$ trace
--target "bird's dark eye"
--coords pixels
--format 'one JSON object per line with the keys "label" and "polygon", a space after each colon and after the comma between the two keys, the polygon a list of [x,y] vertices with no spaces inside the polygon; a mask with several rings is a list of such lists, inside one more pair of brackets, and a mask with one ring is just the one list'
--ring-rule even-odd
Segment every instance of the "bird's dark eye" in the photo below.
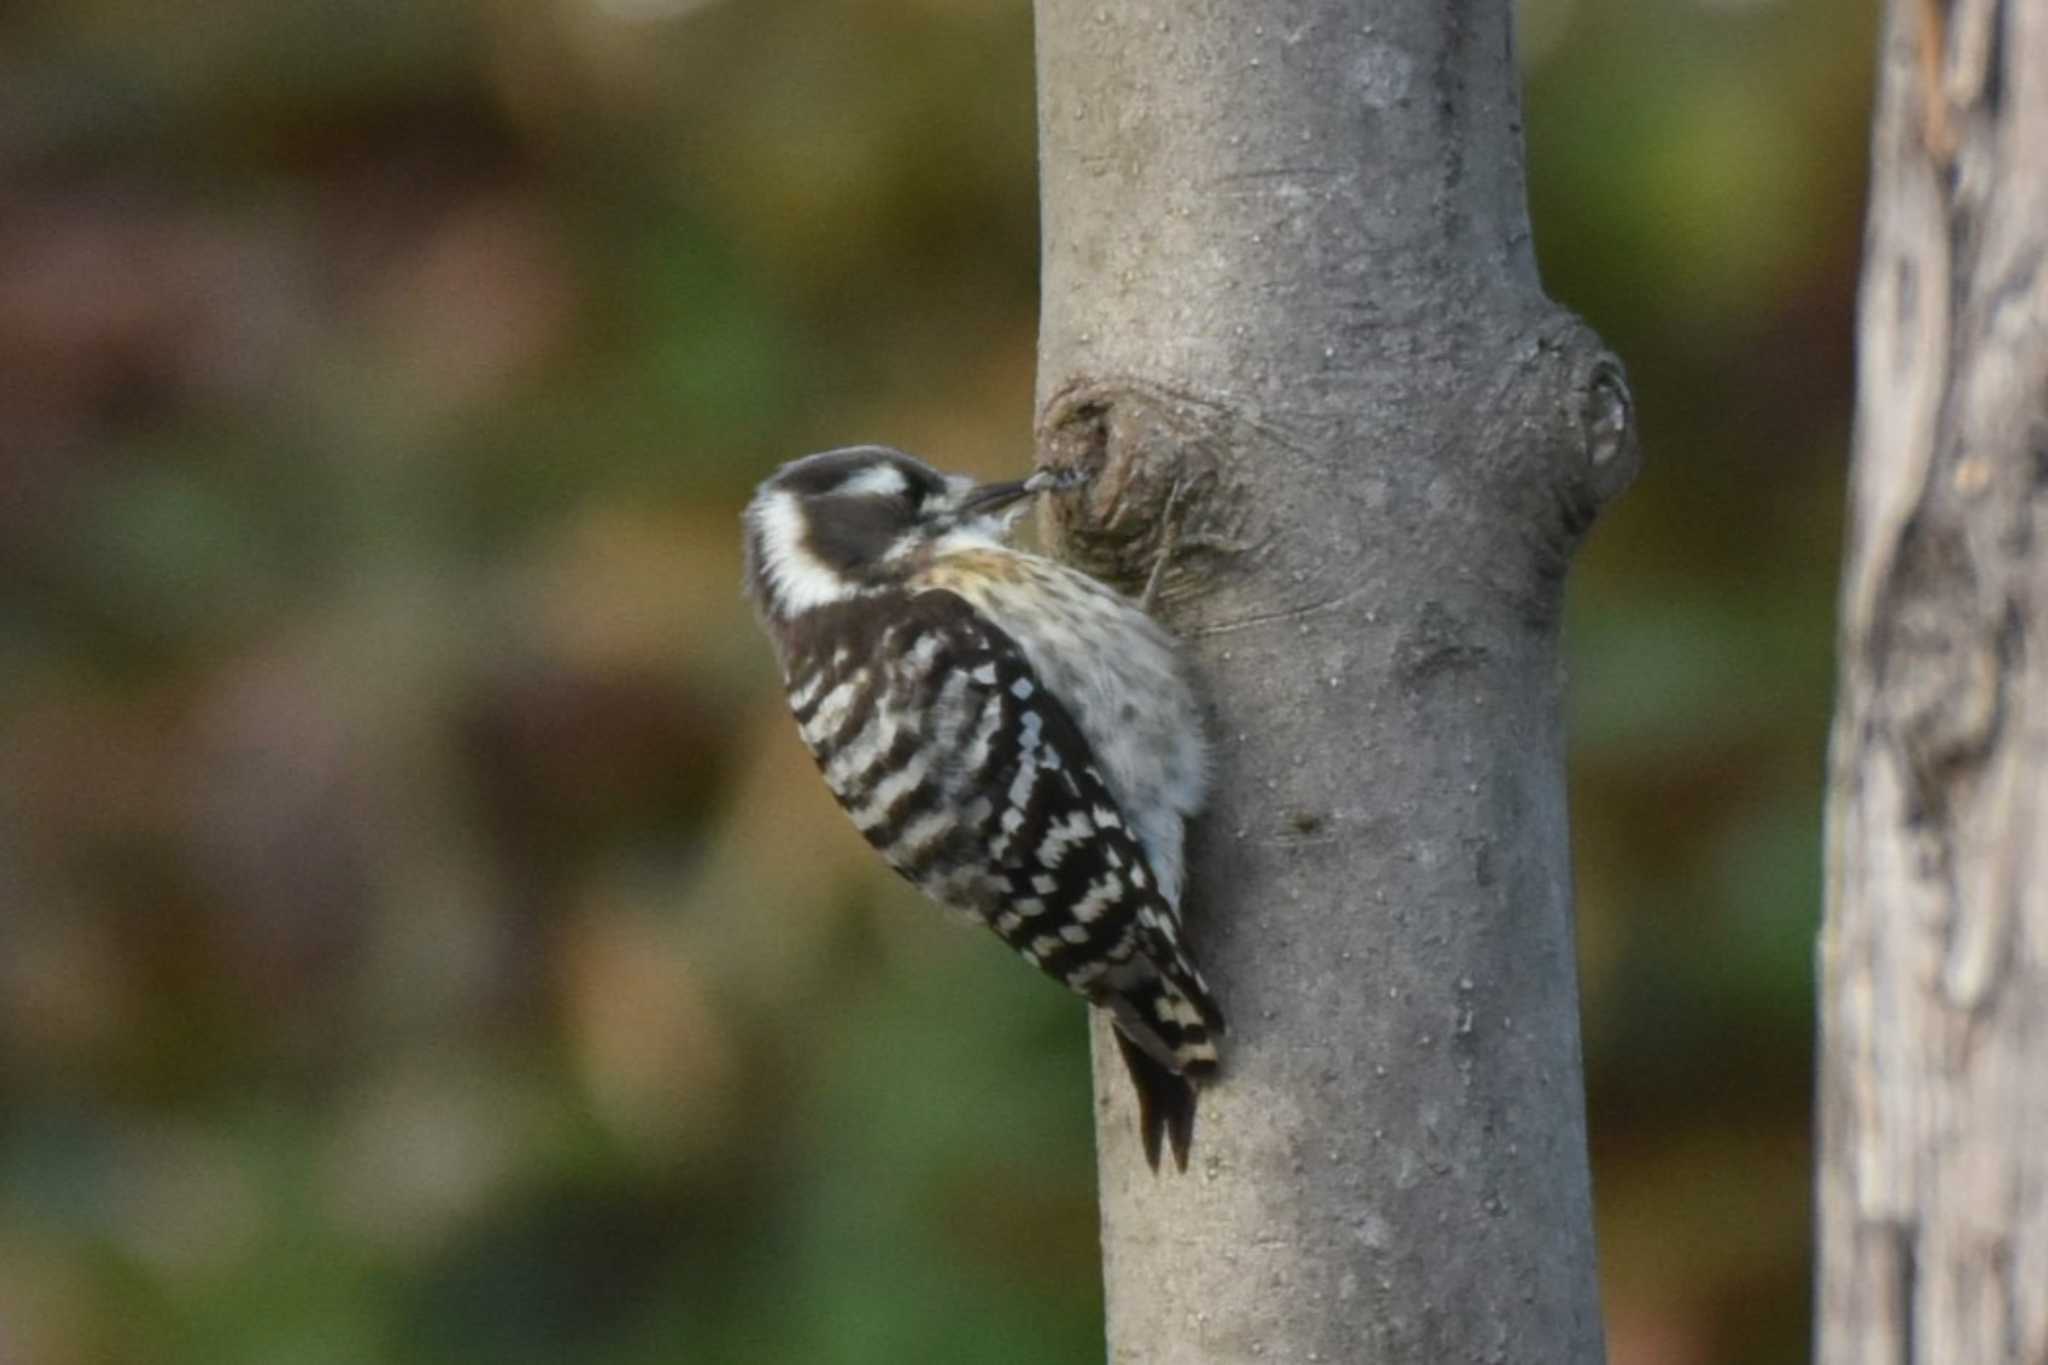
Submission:
{"label": "bird's dark eye", "polygon": [[944,482],[924,469],[905,469],[906,486],[905,497],[909,507],[914,512],[918,512],[929,499],[944,490]]}

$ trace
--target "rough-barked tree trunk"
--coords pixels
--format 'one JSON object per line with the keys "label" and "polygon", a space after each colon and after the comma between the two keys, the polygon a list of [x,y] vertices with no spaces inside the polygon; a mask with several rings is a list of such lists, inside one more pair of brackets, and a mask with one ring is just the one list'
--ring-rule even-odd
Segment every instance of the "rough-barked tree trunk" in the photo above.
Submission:
{"label": "rough-barked tree trunk", "polygon": [[1587,1362],[1601,1359],[1579,1041],[1560,708],[1559,613],[1565,570],[1580,536],[1636,465],[1621,369],[1589,331],[1542,295],[1526,217],[1517,84],[1507,0],[1038,0],[1038,54],[1045,265],[1038,412],[1041,462],[1096,470],[1094,482],[1053,509],[1060,554],[1134,590],[1175,527],[1160,614],[1188,640],[1211,701],[1220,767],[1214,804],[1192,839],[1191,930],[1231,1023],[1220,1082],[1204,1093],[1188,1174],[1146,1170],[1116,1052],[1097,1030],[1098,1129],[1112,1361]]}
{"label": "rough-barked tree trunk", "polygon": [[1819,1359],[1830,1364],[1967,1365],[2048,1361],[2048,6],[2037,0],[1892,0],[1885,26],[1859,329],[1858,392],[1849,548],[1842,600],[1840,684],[1831,759],[1822,984]]}

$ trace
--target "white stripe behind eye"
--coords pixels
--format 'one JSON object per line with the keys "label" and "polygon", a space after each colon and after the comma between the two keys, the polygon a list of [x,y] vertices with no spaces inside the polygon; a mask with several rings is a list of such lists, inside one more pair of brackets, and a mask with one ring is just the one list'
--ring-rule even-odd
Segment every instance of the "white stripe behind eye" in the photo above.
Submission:
{"label": "white stripe behind eye", "polygon": [[834,495],[859,496],[867,495],[888,497],[903,494],[907,489],[908,483],[901,471],[892,464],[883,463],[870,466],[843,482],[833,491]]}

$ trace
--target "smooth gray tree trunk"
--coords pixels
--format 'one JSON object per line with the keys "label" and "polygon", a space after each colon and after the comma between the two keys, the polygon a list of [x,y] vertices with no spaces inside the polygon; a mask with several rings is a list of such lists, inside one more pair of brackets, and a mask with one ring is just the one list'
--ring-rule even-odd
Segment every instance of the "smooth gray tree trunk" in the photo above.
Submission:
{"label": "smooth gray tree trunk", "polygon": [[1637,463],[1622,371],[1593,335],[1541,293],[1526,216],[1516,73],[1507,0],[1038,0],[1038,53],[1045,265],[1038,412],[1041,463],[1094,470],[1094,482],[1053,509],[1054,542],[1069,560],[1135,590],[1175,526],[1160,615],[1187,639],[1209,693],[1220,762],[1215,802],[1192,839],[1192,934],[1231,1023],[1220,1081],[1204,1095],[1188,1174],[1147,1171],[1115,1050],[1097,1030],[1100,1171],[1111,1360],[1118,1362],[1592,1362],[1602,1358],[1589,1193],[1566,821],[1558,627],[1564,574],[1579,537]]}
{"label": "smooth gray tree trunk", "polygon": [[1822,1003],[1819,1352],[1825,1365],[1973,1365],[2048,1362],[2048,4],[2027,0],[1892,0],[1885,27],[1859,328],[1858,406],[1828,815],[1826,919],[1821,943]]}

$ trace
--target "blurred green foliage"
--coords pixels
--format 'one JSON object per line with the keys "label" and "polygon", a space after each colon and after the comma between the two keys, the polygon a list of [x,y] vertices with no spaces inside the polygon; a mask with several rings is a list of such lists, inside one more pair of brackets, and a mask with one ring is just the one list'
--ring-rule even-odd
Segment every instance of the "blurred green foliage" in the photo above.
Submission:
{"label": "blurred green foliage", "polygon": [[[945,929],[876,865],[815,786],[738,598],[734,514],[754,480],[795,452],[881,438],[980,472],[1018,466],[1028,447],[1037,259],[1029,10],[1023,0],[211,0],[44,0],[0,14],[0,1361],[17,1362],[1078,1361],[1101,1352],[1086,1064],[1081,1012],[978,936]],[[1616,1364],[1797,1360],[1806,1328],[1808,1111],[1818,811],[1873,20],[1850,0],[1529,0],[1523,15],[1532,196],[1546,278],[1629,362],[1649,465],[1582,559],[1568,619],[1584,975],[1606,1302]]]}

